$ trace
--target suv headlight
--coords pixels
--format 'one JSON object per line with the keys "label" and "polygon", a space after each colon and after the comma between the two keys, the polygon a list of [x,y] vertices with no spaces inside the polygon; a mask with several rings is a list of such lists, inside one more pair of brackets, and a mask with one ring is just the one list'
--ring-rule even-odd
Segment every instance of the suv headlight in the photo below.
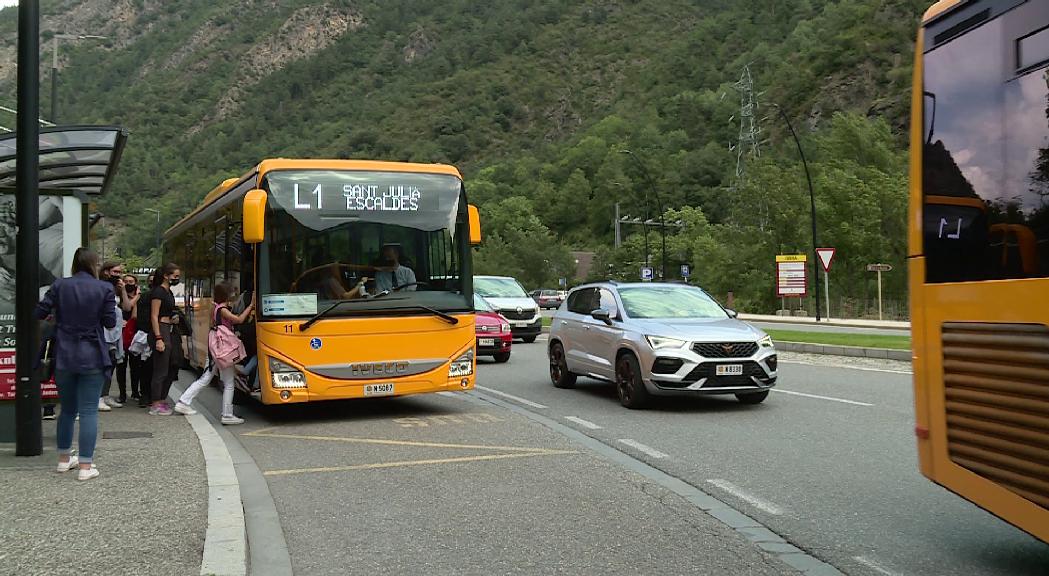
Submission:
{"label": "suv headlight", "polygon": [[678,349],[683,348],[689,343],[686,341],[672,338],[655,336],[646,336],[646,339],[652,348],[656,350],[665,349]]}
{"label": "suv headlight", "polygon": [[305,376],[301,371],[290,365],[274,358],[269,358],[269,364],[272,387],[276,389],[303,388],[307,387]]}
{"label": "suv headlight", "polygon": [[448,378],[457,378],[471,375],[473,372],[473,366],[474,352],[472,348],[449,364]]}
{"label": "suv headlight", "polygon": [[763,336],[758,342],[759,347],[764,348],[773,348],[774,344],[772,338],[768,335]]}

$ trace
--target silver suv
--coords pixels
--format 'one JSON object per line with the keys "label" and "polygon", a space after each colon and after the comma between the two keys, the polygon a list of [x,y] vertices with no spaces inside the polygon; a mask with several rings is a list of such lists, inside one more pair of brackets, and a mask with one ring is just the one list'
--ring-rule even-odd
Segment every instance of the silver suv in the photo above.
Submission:
{"label": "silver suv", "polygon": [[614,382],[621,403],[628,408],[641,408],[651,396],[734,394],[741,403],[756,404],[764,401],[777,378],[777,357],[772,339],[762,331],[737,319],[735,312],[724,308],[700,288],[683,284],[663,283],[638,283],[620,284],[610,282],[579,286],[569,293],[567,305],[560,308],[553,317],[549,343],[550,377],[557,388],[572,388],[579,374]]}

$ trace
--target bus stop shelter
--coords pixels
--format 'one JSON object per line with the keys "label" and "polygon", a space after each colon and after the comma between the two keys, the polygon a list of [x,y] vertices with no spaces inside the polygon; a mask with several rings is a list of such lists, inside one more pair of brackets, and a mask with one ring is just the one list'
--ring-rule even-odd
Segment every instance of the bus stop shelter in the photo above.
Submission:
{"label": "bus stop shelter", "polygon": [[[128,135],[125,129],[113,126],[56,126],[39,128],[39,289],[42,294],[55,279],[69,275],[75,250],[88,243],[90,203],[109,189],[123,152]],[[18,310],[15,304],[15,289],[17,278],[15,266],[16,242],[15,197],[16,173],[16,133],[0,134],[0,442],[14,442],[15,431],[16,333],[16,314],[32,314],[32,310]],[[44,398],[54,397],[54,387],[43,390]]]}

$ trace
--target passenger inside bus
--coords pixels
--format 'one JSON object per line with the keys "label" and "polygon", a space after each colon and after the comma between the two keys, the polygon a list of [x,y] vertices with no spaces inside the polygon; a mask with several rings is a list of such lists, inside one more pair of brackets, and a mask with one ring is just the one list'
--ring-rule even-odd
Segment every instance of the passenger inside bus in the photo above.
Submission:
{"label": "passenger inside bus", "polygon": [[337,300],[356,299],[366,297],[368,294],[365,288],[369,279],[365,277],[360,278],[353,288],[347,291],[342,283],[341,274],[341,268],[339,263],[335,262],[329,266],[330,273],[321,281],[320,288],[320,295],[322,299]]}

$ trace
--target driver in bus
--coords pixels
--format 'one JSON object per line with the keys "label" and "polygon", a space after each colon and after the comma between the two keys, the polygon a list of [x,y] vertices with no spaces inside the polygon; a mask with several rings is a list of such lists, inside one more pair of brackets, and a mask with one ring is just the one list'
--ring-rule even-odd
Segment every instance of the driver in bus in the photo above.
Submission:
{"label": "driver in bus", "polygon": [[376,290],[380,292],[387,291],[392,291],[396,289],[415,292],[417,279],[412,269],[400,263],[401,257],[401,245],[392,243],[383,245],[382,254],[383,258],[381,263],[376,267],[375,282]]}

